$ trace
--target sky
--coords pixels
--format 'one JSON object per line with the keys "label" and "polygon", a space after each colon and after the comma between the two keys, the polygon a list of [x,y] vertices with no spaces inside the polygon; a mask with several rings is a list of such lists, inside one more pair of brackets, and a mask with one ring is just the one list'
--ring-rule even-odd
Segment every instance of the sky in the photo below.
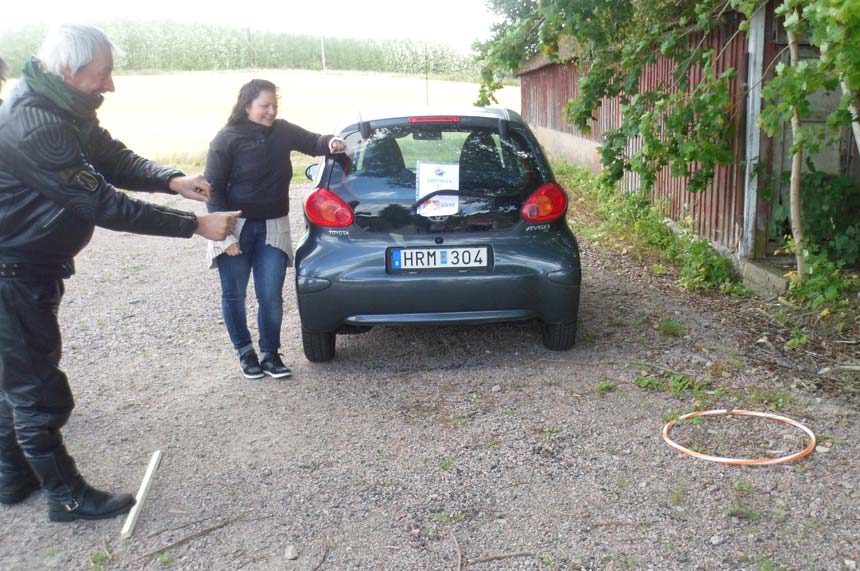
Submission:
{"label": "sky", "polygon": [[40,0],[36,10],[31,3],[20,1],[3,2],[0,32],[33,24],[56,24],[66,22],[87,22],[122,19],[145,20],[161,19],[229,25],[261,30],[314,36],[364,38],[406,38],[448,45],[460,51],[467,52],[474,40],[487,40],[494,17],[485,5],[485,0],[329,0],[296,2],[288,0],[253,0],[249,2],[168,0],[149,0],[141,3],[125,0]]}

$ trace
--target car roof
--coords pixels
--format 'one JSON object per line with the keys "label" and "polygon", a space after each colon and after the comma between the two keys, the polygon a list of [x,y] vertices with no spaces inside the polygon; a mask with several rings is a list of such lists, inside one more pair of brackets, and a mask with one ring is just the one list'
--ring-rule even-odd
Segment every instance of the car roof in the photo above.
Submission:
{"label": "car roof", "polygon": [[347,127],[363,122],[369,122],[390,119],[404,118],[408,117],[453,116],[505,120],[519,124],[526,124],[518,112],[505,108],[483,107],[406,107],[402,108],[370,109],[356,111],[349,115],[343,116],[338,123],[338,128],[336,132],[340,132]]}

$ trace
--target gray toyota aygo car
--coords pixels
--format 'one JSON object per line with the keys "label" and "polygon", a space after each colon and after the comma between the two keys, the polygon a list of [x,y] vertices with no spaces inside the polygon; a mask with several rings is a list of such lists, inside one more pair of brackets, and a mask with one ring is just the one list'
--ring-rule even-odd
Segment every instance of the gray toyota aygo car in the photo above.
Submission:
{"label": "gray toyota aygo car", "polygon": [[329,156],[307,170],[316,186],[304,202],[307,231],[296,253],[296,283],[304,352],[309,361],[328,361],[334,358],[337,334],[365,332],[374,326],[469,324],[536,319],[541,321],[544,345],[551,350],[568,350],[575,342],[581,278],[579,249],[565,217],[568,203],[565,191],[558,185],[534,135],[518,114],[505,109],[471,108],[462,112],[361,115],[338,131],[349,147],[346,154]]}

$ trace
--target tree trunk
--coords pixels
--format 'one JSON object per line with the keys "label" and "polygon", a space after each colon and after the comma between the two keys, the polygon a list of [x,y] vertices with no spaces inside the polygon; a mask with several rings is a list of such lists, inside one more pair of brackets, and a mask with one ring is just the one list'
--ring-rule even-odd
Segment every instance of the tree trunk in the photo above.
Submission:
{"label": "tree trunk", "polygon": [[[791,229],[794,240],[797,271],[797,281],[802,282],[805,276],[805,267],[804,254],[805,244],[802,223],[802,207],[800,192],[802,173],[802,159],[803,149],[799,145],[792,157],[792,163],[789,192],[790,198],[790,213]],[[790,30],[786,29],[791,59],[791,67],[796,68],[799,62],[799,49],[796,34]],[[796,108],[791,119],[792,132],[794,144],[799,140],[801,125],[800,119]]]}

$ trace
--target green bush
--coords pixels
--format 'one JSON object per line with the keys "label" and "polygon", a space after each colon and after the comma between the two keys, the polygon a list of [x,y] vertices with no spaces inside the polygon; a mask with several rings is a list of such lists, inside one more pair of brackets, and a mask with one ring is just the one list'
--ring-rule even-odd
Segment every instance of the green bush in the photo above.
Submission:
{"label": "green bush", "polygon": [[623,192],[615,185],[606,184],[604,180],[584,169],[563,164],[554,166],[555,172],[566,187],[575,189],[605,222],[599,234],[609,233],[631,239],[637,243],[655,250],[663,259],[679,268],[679,284],[690,291],[717,288],[724,293],[735,295],[749,295],[748,291],[735,280],[731,260],[718,254],[706,240],[699,238],[686,227],[674,233],[658,209],[652,205],[648,195],[643,192]]}
{"label": "green bush", "polygon": [[[827,255],[818,252],[813,244],[804,251],[805,271],[802,281],[796,275],[792,276],[789,288],[789,295],[796,300],[802,302],[809,302],[814,309],[837,302],[845,292],[858,286],[858,279],[844,274],[842,270],[843,262],[831,260]],[[796,247],[794,241],[787,236],[787,252],[794,254]]]}

